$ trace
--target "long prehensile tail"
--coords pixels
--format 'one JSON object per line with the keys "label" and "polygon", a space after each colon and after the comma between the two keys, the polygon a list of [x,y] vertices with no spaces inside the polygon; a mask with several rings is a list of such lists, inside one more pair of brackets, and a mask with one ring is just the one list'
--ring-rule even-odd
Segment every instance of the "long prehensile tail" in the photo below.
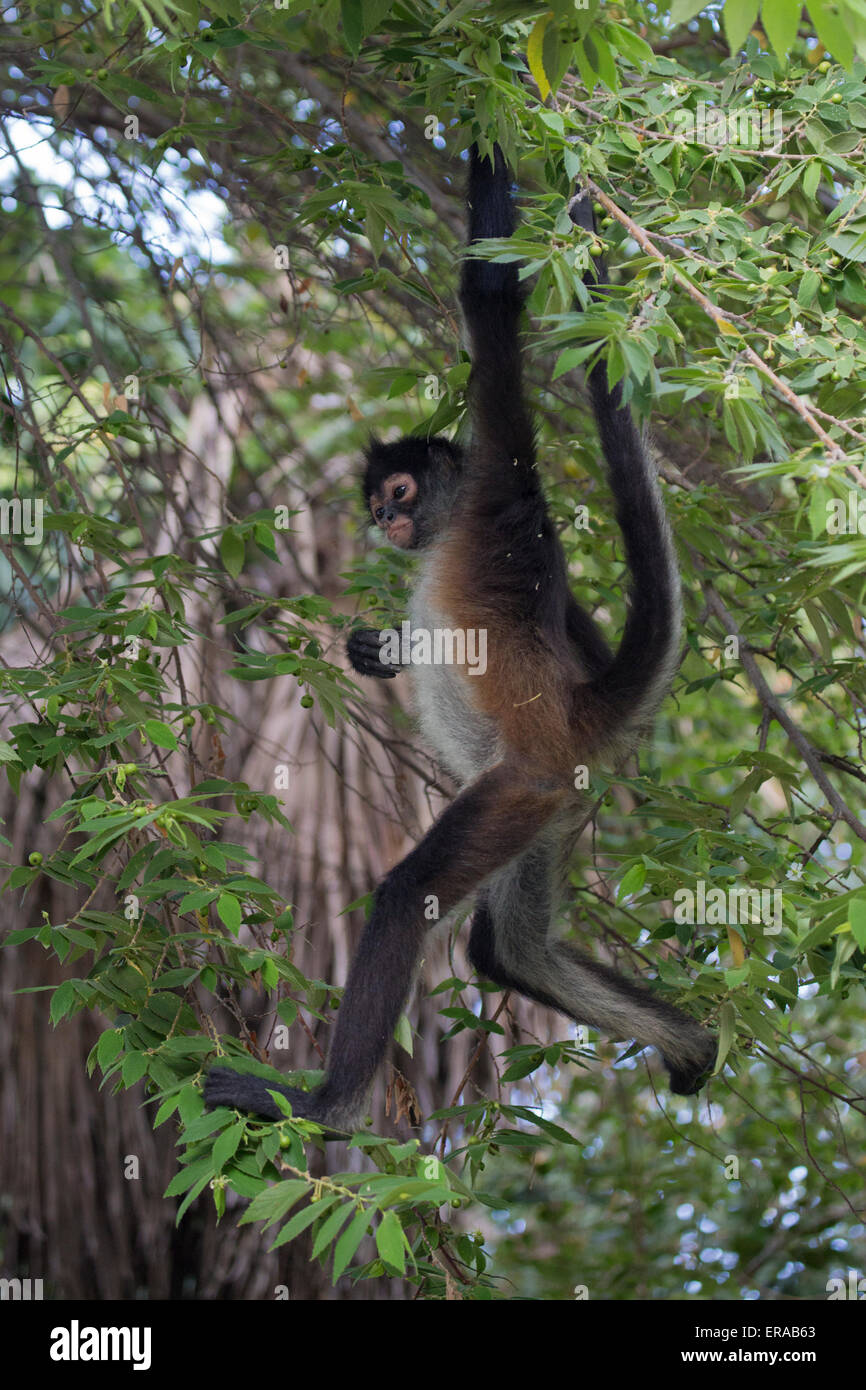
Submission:
{"label": "long prehensile tail", "polygon": [[[627,614],[622,638],[612,662],[595,681],[601,703],[609,709],[615,726],[637,727],[650,718],[667,693],[679,660],[681,616],[680,583],[676,552],[658,484],[656,469],[628,407],[623,405],[620,383],[611,389],[608,385],[606,360],[600,360],[587,375],[590,395],[616,506],[616,516],[623,537],[630,578]],[[584,195],[571,206],[572,222],[595,232],[590,196]],[[586,279],[596,295],[605,283],[604,263],[599,259]]]}

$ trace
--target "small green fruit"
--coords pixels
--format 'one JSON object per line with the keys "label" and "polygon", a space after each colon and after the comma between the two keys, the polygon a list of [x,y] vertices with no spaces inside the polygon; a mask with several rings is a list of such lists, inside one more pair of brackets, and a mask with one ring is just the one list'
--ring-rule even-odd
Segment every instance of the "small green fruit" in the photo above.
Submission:
{"label": "small green fruit", "polygon": [[311,708],[314,704],[314,698],[310,695],[306,695],[301,698],[300,704],[302,708]]}
{"label": "small green fruit", "polygon": [[29,855],[29,859],[28,861],[31,866],[36,867],[42,865],[44,856],[39,851],[34,851]]}

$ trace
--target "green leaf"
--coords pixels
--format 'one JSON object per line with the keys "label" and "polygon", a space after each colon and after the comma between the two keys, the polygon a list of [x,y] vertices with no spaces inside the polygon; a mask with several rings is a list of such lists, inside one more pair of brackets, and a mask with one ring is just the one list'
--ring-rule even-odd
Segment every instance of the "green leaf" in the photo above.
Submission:
{"label": "green leaf", "polygon": [[810,199],[814,199],[820,182],[822,171],[822,166],[820,161],[816,160],[811,160],[807,165],[803,172],[802,179],[803,189],[806,195]]}
{"label": "green leaf", "polygon": [[364,12],[360,0],[341,0],[341,11],[343,31],[347,47],[353,57],[357,58],[363,37],[363,28]]}
{"label": "green leaf", "polygon": [[809,514],[810,531],[813,539],[817,539],[825,534],[827,530],[828,513],[827,504],[832,499],[832,493],[825,486],[817,485],[812,488],[809,505]]}
{"label": "green leaf", "polygon": [[312,1202],[300,1212],[296,1213],[282,1229],[270,1248],[272,1250],[292,1240],[340,1200],[337,1195],[329,1197],[323,1197],[317,1202]]}
{"label": "green leaf", "polygon": [[213,1163],[215,1172],[220,1172],[226,1163],[235,1153],[245,1132],[245,1121],[239,1121],[228,1128],[220,1134],[213,1147]]}
{"label": "green leaf", "polygon": [[854,228],[850,227],[841,232],[831,235],[827,237],[827,245],[833,251],[846,258],[859,263],[866,262],[866,225],[859,223]]}
{"label": "green leaf", "polygon": [[736,55],[743,45],[757,18],[757,0],[726,0],[723,12],[723,19],[726,37],[732,54]]}
{"label": "green leaf", "polygon": [[190,1188],[180,1204],[177,1211],[176,1218],[176,1224],[179,1224],[184,1214],[191,1204],[197,1198],[212,1179],[211,1173],[209,1171],[202,1174]]}
{"label": "green leaf", "polygon": [[306,1192],[311,1189],[311,1184],[303,1179],[291,1179],[272,1185],[255,1197],[241,1219],[239,1224],[263,1221],[266,1226],[284,1217]]}
{"label": "green leaf", "polygon": [[[557,92],[569,67],[573,42],[569,37],[560,30],[557,24],[547,26],[544,36],[542,48],[543,67],[553,93]],[[560,113],[547,113],[558,117]]]}
{"label": "green leaf", "polygon": [[233,895],[223,893],[217,901],[217,912],[226,927],[233,935],[237,935],[240,928],[242,916],[240,903]]}
{"label": "green leaf", "polygon": [[545,32],[553,17],[552,12],[547,12],[537,20],[530,35],[527,46],[527,61],[532,75],[538,87],[542,100],[546,99],[550,95],[551,89],[545,70],[543,60],[543,53]]}
{"label": "green leaf", "polygon": [[639,35],[617,23],[610,23],[605,28],[605,34],[609,41],[628,59],[635,65],[641,65],[653,58],[653,51],[650,45]]}
{"label": "green leaf", "polygon": [[171,728],[161,720],[149,719],[143,723],[143,730],[152,743],[159,747],[169,750],[175,750],[178,746],[177,739]]}
{"label": "green leaf", "polygon": [[393,7],[396,0],[362,0],[363,26],[363,32],[365,37],[376,34],[379,30],[381,23]]}
{"label": "green leaf", "polygon": [[592,35],[592,41],[595,52],[593,67],[609,90],[613,92],[617,91],[619,86],[616,65],[609,46],[597,31]]}
{"label": "green leaf", "polygon": [[111,1029],[102,1033],[97,1044],[97,1059],[102,1071],[106,1072],[110,1064],[123,1049],[124,1041],[124,1031]]}
{"label": "green leaf", "polygon": [[598,345],[594,343],[578,348],[570,348],[563,351],[559,356],[555,365],[553,376],[554,380],[584,362],[596,349]]}
{"label": "green leaf", "polygon": [[808,307],[816,297],[821,284],[821,277],[815,270],[809,270],[804,273],[797,291],[797,302],[804,307]]}
{"label": "green leaf", "polygon": [[121,1067],[121,1074],[124,1086],[128,1089],[135,1085],[146,1073],[148,1066],[148,1058],[144,1053],[133,1052],[125,1054]]}
{"label": "green leaf", "polygon": [[515,1059],[508,1067],[501,1078],[505,1082],[510,1082],[521,1079],[536,1070],[542,1063],[544,1059],[540,1050],[535,1050],[528,1056]]}
{"label": "green leaf", "polygon": [[[213,42],[217,47],[226,48],[232,48],[237,47],[249,41],[250,35],[244,31],[236,28],[214,30],[213,35]],[[154,100],[159,100],[158,94],[154,92]]]}
{"label": "green leaf", "polygon": [[670,18],[673,26],[681,26],[697,15],[706,4],[706,0],[673,0],[670,10]]}
{"label": "green leaf", "polygon": [[618,887],[616,901],[619,903],[640,891],[646,880],[646,865],[640,861],[631,866],[623,877]]}
{"label": "green leaf", "polygon": [[54,992],[52,996],[49,1013],[51,1022],[55,1024],[61,1020],[70,1011],[75,1000],[75,992],[73,982],[67,979]]}
{"label": "green leaf", "polygon": [[220,540],[220,555],[225,568],[232,577],[237,578],[243,570],[245,555],[245,544],[243,539],[234,528],[229,528],[224,531]]}
{"label": "green leaf", "polygon": [[386,1211],[376,1231],[376,1241],[377,1249],[384,1263],[391,1269],[402,1275],[405,1270],[405,1239],[399,1217],[392,1211]]}
{"label": "green leaf", "polygon": [[340,1236],[335,1246],[332,1282],[335,1283],[348,1266],[369,1228],[374,1215],[373,1210],[369,1208],[360,1210],[347,1228]]}
{"label": "green leaf", "polygon": [[818,36],[830,52],[849,71],[853,65],[854,49],[846,17],[840,11],[840,6],[832,0],[809,0],[808,10]]}
{"label": "green leaf", "polygon": [[413,1055],[413,1047],[414,1045],[412,1027],[409,1018],[404,1012],[400,1017],[394,1030],[394,1037],[400,1046],[411,1056]]}
{"label": "green leaf", "polygon": [[367,211],[365,222],[365,232],[377,261],[381,255],[384,247],[384,237],[386,226],[384,218],[378,209],[371,207]]}
{"label": "green leaf", "polygon": [[164,1194],[166,1197],[178,1195],[186,1191],[204,1176],[205,1180],[209,1180],[214,1176],[212,1158],[208,1155],[182,1167],[169,1183]]}
{"label": "green leaf", "polygon": [[331,1212],[315,1236],[312,1251],[313,1258],[318,1258],[336,1238],[337,1234],[348,1219],[355,1212],[356,1208],[354,1201],[345,1202]]}
{"label": "green leaf", "polygon": [[761,7],[761,21],[766,32],[778,57],[784,59],[791,50],[797,33],[802,7],[800,0],[763,0]]}
{"label": "green leaf", "polygon": [[18,755],[13,746],[4,740],[0,739],[0,763],[19,763]]}
{"label": "green leaf", "polygon": [[866,897],[854,897],[850,903],[848,917],[853,935],[858,946],[862,951],[866,951]]}
{"label": "green leaf", "polygon": [[735,1035],[736,1013],[733,1004],[729,1001],[724,1001],[719,1011],[719,1041],[717,1057],[713,1075],[721,1073]]}
{"label": "green leaf", "polygon": [[198,911],[211,902],[217,895],[217,890],[201,888],[193,891],[185,895],[178,905],[178,912],[182,914],[192,911]]}

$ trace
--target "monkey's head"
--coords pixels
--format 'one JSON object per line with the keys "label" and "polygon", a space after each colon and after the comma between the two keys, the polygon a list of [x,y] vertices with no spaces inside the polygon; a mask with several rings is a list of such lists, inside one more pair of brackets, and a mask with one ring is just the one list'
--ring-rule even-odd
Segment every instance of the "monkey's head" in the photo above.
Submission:
{"label": "monkey's head", "polygon": [[384,531],[388,541],[398,548],[408,550],[421,549],[429,545],[447,523],[462,476],[463,453],[459,447],[443,437],[426,439],[406,436],[388,445],[373,437],[366,451],[366,464],[362,484],[363,496],[375,524]]}

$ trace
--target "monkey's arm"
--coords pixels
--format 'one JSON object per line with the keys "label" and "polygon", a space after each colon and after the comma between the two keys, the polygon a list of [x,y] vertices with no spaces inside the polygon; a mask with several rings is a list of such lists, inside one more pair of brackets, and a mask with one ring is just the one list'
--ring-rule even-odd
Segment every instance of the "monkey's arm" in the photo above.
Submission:
{"label": "monkey's arm", "polygon": [[[535,457],[535,431],[523,394],[519,326],[523,297],[516,264],[469,258],[463,262],[460,297],[470,340],[472,366],[469,393],[472,416],[472,446],[469,471],[482,487],[495,482],[497,503],[500,507],[512,495],[537,490],[537,481],[531,472]],[[468,237],[470,246],[478,240],[511,236],[515,228],[515,213],[510,188],[510,176],[500,147],[494,146],[494,162],[480,156],[476,144],[471,147],[467,196],[469,216]]]}
{"label": "monkey's arm", "polygon": [[370,628],[354,629],[349,635],[346,644],[348,657],[353,668],[361,675],[382,678],[392,678],[402,669],[401,665],[384,659],[381,647],[384,635],[382,631]]}

